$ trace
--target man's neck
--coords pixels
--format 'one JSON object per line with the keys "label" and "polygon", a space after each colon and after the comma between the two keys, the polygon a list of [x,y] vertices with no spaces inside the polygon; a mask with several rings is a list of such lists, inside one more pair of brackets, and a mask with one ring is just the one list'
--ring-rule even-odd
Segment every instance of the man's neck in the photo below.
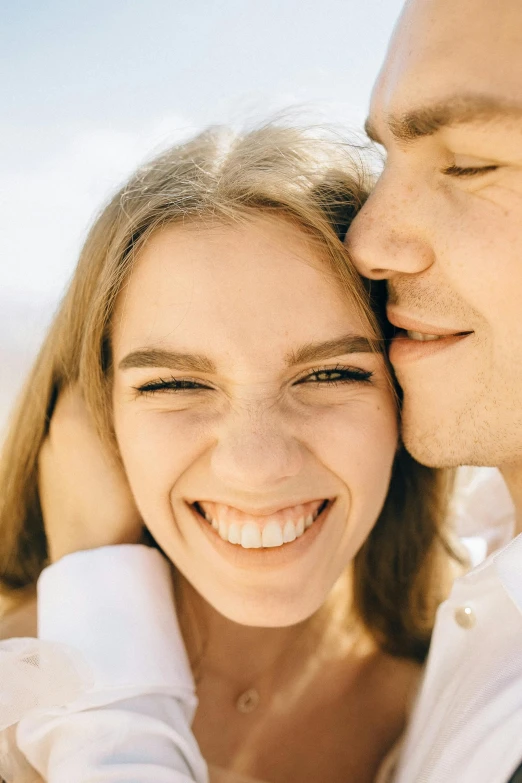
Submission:
{"label": "man's neck", "polygon": [[502,466],[500,470],[508,488],[515,507],[516,519],[514,535],[522,534],[522,465],[518,463],[516,464]]}

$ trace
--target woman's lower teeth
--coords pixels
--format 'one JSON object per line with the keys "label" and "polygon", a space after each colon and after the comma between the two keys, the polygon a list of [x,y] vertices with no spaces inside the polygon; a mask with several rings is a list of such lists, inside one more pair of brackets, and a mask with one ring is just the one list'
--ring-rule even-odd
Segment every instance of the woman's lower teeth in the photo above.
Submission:
{"label": "woman's lower teeth", "polygon": [[318,514],[301,517],[297,522],[287,521],[282,525],[276,521],[269,522],[262,527],[250,522],[241,525],[224,521],[218,522],[205,516],[209,523],[224,541],[246,548],[269,548],[278,547],[291,542],[302,536],[306,530],[312,525]]}

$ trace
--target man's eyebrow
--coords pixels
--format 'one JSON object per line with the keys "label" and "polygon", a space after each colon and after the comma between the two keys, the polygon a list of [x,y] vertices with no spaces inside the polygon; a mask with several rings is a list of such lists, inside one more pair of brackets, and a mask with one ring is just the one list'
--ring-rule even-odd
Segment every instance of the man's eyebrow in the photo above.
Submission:
{"label": "man's eyebrow", "polygon": [[285,359],[288,366],[308,363],[314,361],[320,361],[347,354],[360,353],[382,353],[383,347],[380,341],[362,336],[350,334],[342,337],[322,342],[312,343],[307,344],[294,351],[290,352]]}
{"label": "man's eyebrow", "polygon": [[197,354],[189,354],[154,348],[145,348],[130,353],[122,359],[118,366],[122,370],[133,368],[160,367],[177,370],[196,372],[212,373],[216,372],[216,368],[213,362],[207,357]]}
{"label": "man's eyebrow", "polygon": [[[505,101],[493,96],[481,95],[455,95],[445,100],[409,111],[399,115],[389,115],[386,119],[386,124],[397,141],[404,142],[411,142],[421,138],[433,135],[443,128],[464,124],[480,125],[503,119],[515,119],[522,120],[522,104]],[[365,130],[370,139],[378,143],[382,143],[378,132],[372,119],[368,118],[365,124]]]}

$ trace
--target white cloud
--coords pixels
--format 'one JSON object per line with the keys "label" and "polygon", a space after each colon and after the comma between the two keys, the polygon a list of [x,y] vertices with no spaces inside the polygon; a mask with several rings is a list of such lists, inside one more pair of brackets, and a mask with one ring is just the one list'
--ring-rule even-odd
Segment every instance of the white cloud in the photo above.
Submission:
{"label": "white cloud", "polygon": [[197,130],[181,117],[166,117],[134,133],[108,129],[90,130],[75,136],[58,155],[49,155],[35,168],[12,166],[3,178],[0,207],[0,438],[10,408],[40,345],[57,302],[73,270],[88,226],[103,203],[140,162],[158,152],[164,147]]}
{"label": "white cloud", "polygon": [[74,137],[60,153],[43,159],[37,167],[11,169],[3,179],[0,201],[0,298],[11,296],[35,299],[54,298],[63,288],[74,267],[83,238],[93,217],[114,190],[143,159],[196,130],[185,118],[167,117],[134,133],[115,129],[97,129],[84,132]]}
{"label": "white cloud", "polygon": [[[34,300],[55,298],[64,287],[73,270],[86,231],[96,213],[109,196],[140,162],[168,145],[197,132],[198,127],[183,116],[167,116],[147,124],[137,131],[109,128],[90,129],[71,138],[69,144],[57,154],[53,152],[41,158],[37,167],[24,164],[23,159],[9,167],[3,178],[0,196],[0,299],[11,296]],[[215,118],[237,127],[256,123],[290,107],[289,116],[294,116],[299,123],[332,122],[342,127],[361,127],[361,109],[346,103],[316,103],[311,107],[295,93],[272,94],[252,93],[248,97],[224,107],[221,117]]]}

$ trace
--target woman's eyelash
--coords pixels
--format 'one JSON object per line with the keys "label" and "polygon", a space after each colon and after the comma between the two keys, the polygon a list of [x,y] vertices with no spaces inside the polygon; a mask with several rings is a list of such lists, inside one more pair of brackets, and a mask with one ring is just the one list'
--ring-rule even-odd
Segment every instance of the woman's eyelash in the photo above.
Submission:
{"label": "woman's eyelash", "polygon": [[142,395],[151,394],[166,390],[175,392],[191,390],[200,390],[209,389],[211,388],[199,382],[189,379],[175,379],[177,378],[163,379],[159,379],[134,388],[137,393]]}
{"label": "woman's eyelash", "polygon": [[483,174],[496,170],[500,167],[493,164],[488,166],[478,167],[461,167],[454,165],[452,165],[443,169],[442,173],[449,176],[465,178]]}
{"label": "woman's eyelash", "polygon": [[355,368],[338,366],[331,368],[320,368],[310,371],[303,377],[296,381],[296,385],[307,383],[327,384],[333,386],[338,384],[360,382],[369,382],[373,376],[373,372]]}
{"label": "woman's eyelash", "polygon": [[[296,381],[294,385],[301,385],[306,383],[315,384],[326,384],[330,386],[358,382],[370,382],[374,372],[359,369],[338,366],[331,368],[318,368],[310,371],[304,376]],[[156,393],[165,391],[174,392],[210,390],[212,388],[192,379],[179,379],[175,378],[165,379],[161,378],[134,388],[138,395],[152,395]]]}

